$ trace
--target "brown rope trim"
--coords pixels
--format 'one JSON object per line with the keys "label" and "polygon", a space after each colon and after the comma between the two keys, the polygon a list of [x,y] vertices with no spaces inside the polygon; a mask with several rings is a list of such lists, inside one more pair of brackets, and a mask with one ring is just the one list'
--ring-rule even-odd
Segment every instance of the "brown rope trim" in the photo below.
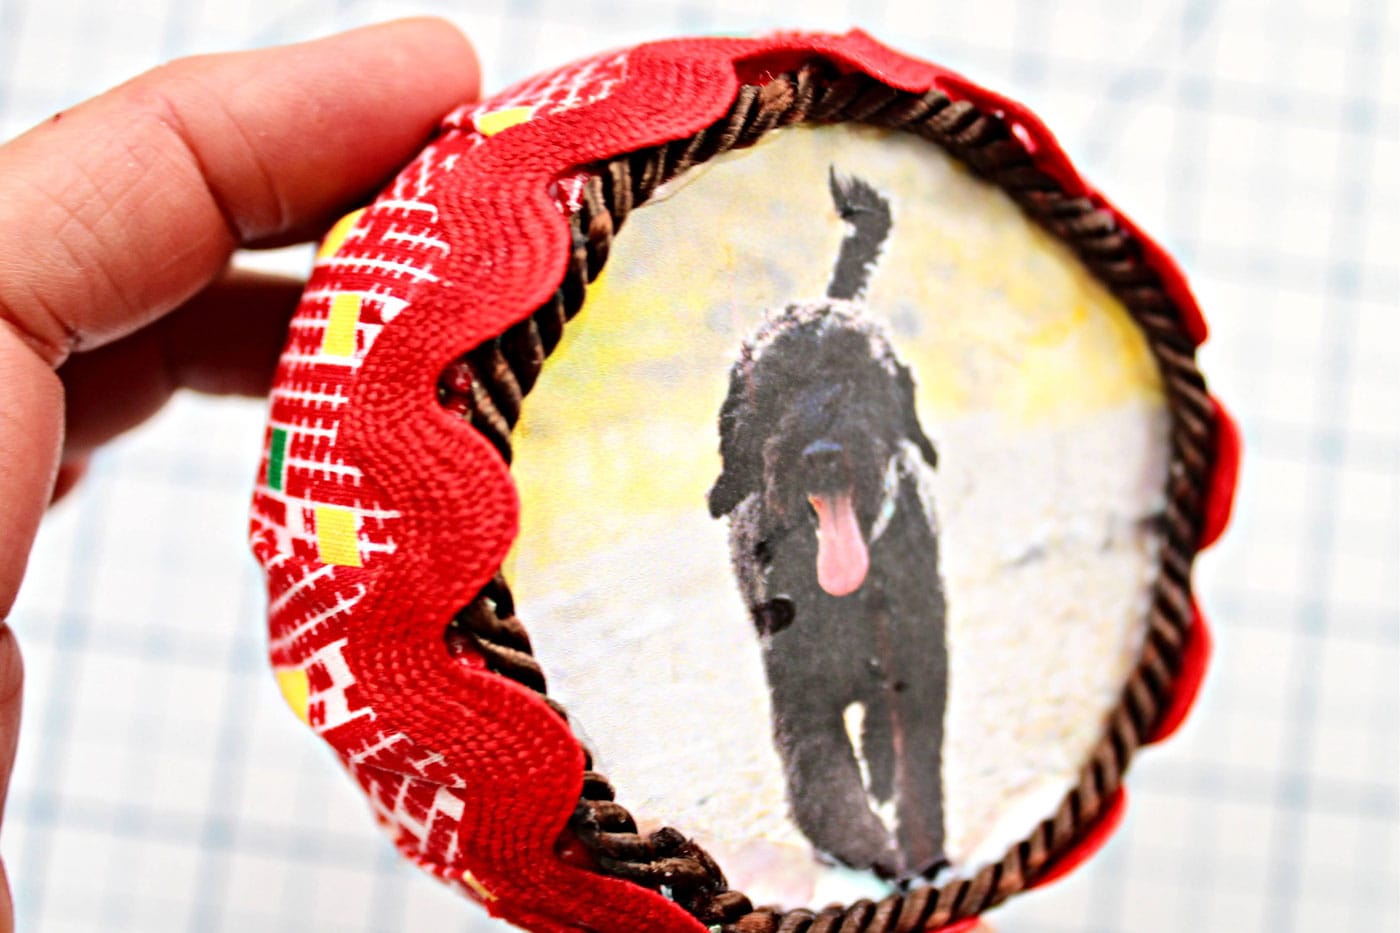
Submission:
{"label": "brown rope trim", "polygon": [[[510,433],[550,351],[582,304],[584,292],[606,263],[610,244],[632,209],[645,203],[658,185],[721,153],[751,145],[771,130],[797,123],[857,122],[906,131],[934,142],[1013,198],[1030,217],[1073,249],[1083,263],[1126,307],[1144,333],[1159,367],[1172,420],[1162,551],[1141,655],[1078,782],[1055,812],[1001,859],[970,878],[818,911],[754,908],[746,896],[729,890],[718,864],[697,844],[669,827],[641,837],[629,812],[614,801],[608,780],[590,769],[560,851],[581,842],[595,870],[665,892],[702,922],[732,933],[892,933],[925,930],[978,914],[1031,884],[1051,860],[1074,843],[1117,791],[1128,763],[1160,718],[1181,665],[1181,651],[1193,619],[1190,578],[1213,451],[1214,412],[1177,310],[1131,234],[1086,198],[1070,196],[1038,167],[1002,118],[934,90],[922,95],[898,91],[862,74],[840,75],[822,62],[813,62],[762,85],[744,85],[727,115],[697,135],[597,164],[584,190],[583,206],[572,219],[573,249],[561,288],[529,318],[454,362],[442,374],[438,390],[443,405],[467,418],[510,462]],[[545,694],[545,680],[503,578],[498,576],[449,625],[447,644],[456,652],[469,645],[484,656],[489,668]]]}

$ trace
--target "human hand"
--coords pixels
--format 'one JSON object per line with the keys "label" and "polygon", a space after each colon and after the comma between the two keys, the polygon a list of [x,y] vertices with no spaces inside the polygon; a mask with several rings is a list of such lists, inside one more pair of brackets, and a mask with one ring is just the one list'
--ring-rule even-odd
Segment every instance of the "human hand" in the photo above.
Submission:
{"label": "human hand", "polygon": [[[478,93],[478,67],[466,39],[444,22],[419,18],[289,47],[187,59],[159,68],[52,118],[0,148],[0,620],[9,616],[40,519],[50,501],[76,479],[90,450],[149,417],[180,387],[215,393],[265,394],[301,287],[298,281],[226,270],[234,248],[286,245],[315,237],[416,153],[443,114]],[[22,667],[13,632],[0,621],[0,807],[9,784],[19,727]],[[14,929],[10,891],[0,863],[0,933]]]}

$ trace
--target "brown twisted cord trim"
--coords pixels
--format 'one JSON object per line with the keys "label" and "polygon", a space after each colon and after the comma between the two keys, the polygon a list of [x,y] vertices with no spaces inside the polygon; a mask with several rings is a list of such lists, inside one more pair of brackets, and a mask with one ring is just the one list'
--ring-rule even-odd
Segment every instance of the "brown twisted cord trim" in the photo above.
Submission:
{"label": "brown twisted cord trim", "polygon": [[[1143,332],[1159,368],[1172,421],[1161,556],[1140,657],[1081,776],[1056,812],[998,861],[969,878],[821,911],[756,908],[741,893],[729,891],[721,870],[703,849],[672,828],[642,836],[605,777],[589,769],[564,841],[582,843],[595,870],[665,892],[701,921],[731,933],[912,933],[975,915],[1023,889],[1097,817],[1118,789],[1128,762],[1159,720],[1178,672],[1186,634],[1193,622],[1190,579],[1212,455],[1214,413],[1178,312],[1132,236],[1086,198],[1072,197],[1038,167],[1003,118],[933,90],[921,95],[897,91],[865,75],[837,73],[816,61],[761,85],[743,86],[727,116],[693,136],[595,165],[578,212],[572,219],[573,251],[559,291],[529,318],[448,366],[439,382],[439,399],[473,423],[510,462],[510,433],[548,355],[582,304],[585,289],[606,263],[611,242],[631,210],[645,203],[658,185],[721,153],[751,145],[768,131],[800,122],[829,123],[853,121],[914,133],[940,146],[1010,196],[1035,221],[1069,246],[1089,270],[1122,302]],[[489,668],[543,693],[546,682],[500,575],[450,624],[446,639],[452,651],[477,650]]]}

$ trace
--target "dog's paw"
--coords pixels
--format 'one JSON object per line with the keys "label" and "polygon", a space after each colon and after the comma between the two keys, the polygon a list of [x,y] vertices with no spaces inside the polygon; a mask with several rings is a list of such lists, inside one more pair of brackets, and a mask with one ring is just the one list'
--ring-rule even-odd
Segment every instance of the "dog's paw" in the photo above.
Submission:
{"label": "dog's paw", "polygon": [[940,874],[951,867],[951,862],[944,856],[940,855],[921,866],[914,866],[901,881],[901,887],[907,889],[912,886],[916,886],[922,882],[936,882]]}

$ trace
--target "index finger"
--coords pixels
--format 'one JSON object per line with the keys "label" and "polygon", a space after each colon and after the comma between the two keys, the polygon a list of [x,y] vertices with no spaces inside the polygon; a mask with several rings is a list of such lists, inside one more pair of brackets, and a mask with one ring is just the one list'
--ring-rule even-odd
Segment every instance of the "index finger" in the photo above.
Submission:
{"label": "index finger", "polygon": [[446,22],[419,19],[364,29],[303,45],[185,60],[150,72],[90,102],[58,115],[0,149],[0,509],[0,620],[10,610],[35,532],[53,486],[62,444],[64,393],[53,370],[73,349],[106,344],[149,323],[184,302],[221,271],[234,247],[316,223],[365,196],[419,149],[442,115],[477,92],[477,64],[466,40]]}
{"label": "index finger", "polygon": [[301,45],[179,60],[54,117],[0,149],[0,325],[11,323],[48,364],[56,367],[73,349],[104,344],[148,323],[191,297],[222,268],[234,248],[322,221],[371,190],[417,151],[442,115],[477,93],[478,69],[473,51],[460,33],[442,20],[416,19],[372,27]]}

